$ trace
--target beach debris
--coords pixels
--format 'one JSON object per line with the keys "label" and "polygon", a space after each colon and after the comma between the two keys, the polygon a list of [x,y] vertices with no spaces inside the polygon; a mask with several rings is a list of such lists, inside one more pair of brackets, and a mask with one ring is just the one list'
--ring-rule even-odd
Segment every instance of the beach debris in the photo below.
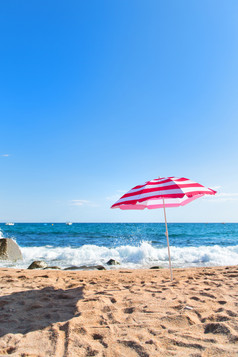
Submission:
{"label": "beach debris", "polygon": [[44,269],[48,267],[47,263],[43,261],[36,261],[32,262],[28,268],[29,269]]}
{"label": "beach debris", "polygon": [[153,266],[148,269],[162,269],[162,267],[158,266]]}
{"label": "beach debris", "polygon": [[185,306],[184,309],[191,310],[193,310],[193,307],[187,306]]}
{"label": "beach debris", "polygon": [[103,266],[101,265],[98,265],[94,266],[71,266],[64,269],[65,270],[105,270],[107,269]]}
{"label": "beach debris", "polygon": [[113,259],[111,259],[105,264],[110,265],[119,265],[121,264],[117,261]]}
{"label": "beach debris", "polygon": [[16,242],[12,239],[8,238],[1,238],[0,241],[0,260],[12,260],[10,261],[22,260],[22,254],[19,247]]}

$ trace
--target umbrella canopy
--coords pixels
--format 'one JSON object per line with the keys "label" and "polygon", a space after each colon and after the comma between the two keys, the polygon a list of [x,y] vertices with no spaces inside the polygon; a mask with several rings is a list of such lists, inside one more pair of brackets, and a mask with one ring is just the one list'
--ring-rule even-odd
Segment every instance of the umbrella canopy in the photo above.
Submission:
{"label": "umbrella canopy", "polygon": [[123,210],[128,210],[135,209],[142,210],[146,208],[150,209],[163,208],[164,210],[168,251],[171,280],[173,279],[172,274],[172,269],[170,255],[169,242],[165,207],[173,207],[184,206],[192,201],[205,195],[213,195],[217,192],[198,183],[192,181],[186,178],[168,177],[164,177],[145,182],[144,184],[136,186],[127,193],[122,196],[116,203],[111,206],[111,208],[119,208]]}
{"label": "umbrella canopy", "polygon": [[119,208],[123,210],[136,209],[146,209],[144,208],[153,209],[167,207],[174,207],[183,206],[194,200],[207,194],[209,195],[213,195],[217,192],[201,185],[186,178],[166,177],[168,178],[160,178],[149,181],[141,185],[136,186],[127,193],[122,196],[111,208]]}

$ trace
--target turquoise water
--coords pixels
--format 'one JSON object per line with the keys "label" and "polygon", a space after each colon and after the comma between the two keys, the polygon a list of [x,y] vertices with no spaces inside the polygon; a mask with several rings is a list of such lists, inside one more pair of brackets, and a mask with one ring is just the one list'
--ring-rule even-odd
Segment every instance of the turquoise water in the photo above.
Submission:
{"label": "turquoise water", "polygon": [[[51,264],[65,267],[71,265],[84,265],[105,264],[108,259],[113,258],[119,260],[122,266],[132,268],[145,267],[155,264],[167,266],[167,247],[164,224],[160,223],[74,223],[70,226],[63,223],[42,223],[30,224],[17,223],[13,226],[0,225],[0,236],[15,239],[22,251],[24,260],[15,264],[8,262],[0,262],[0,266],[11,266],[26,267],[33,260],[42,259]],[[174,266],[182,267],[191,266],[228,265],[238,264],[238,224],[232,223],[223,224],[215,223],[204,224],[200,223],[171,223],[168,225],[172,259]]]}

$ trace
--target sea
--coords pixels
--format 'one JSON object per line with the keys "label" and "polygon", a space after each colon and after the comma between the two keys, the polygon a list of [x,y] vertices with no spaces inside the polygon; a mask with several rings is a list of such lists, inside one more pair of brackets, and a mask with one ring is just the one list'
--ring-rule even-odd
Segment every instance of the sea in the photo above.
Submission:
{"label": "sea", "polygon": [[[23,260],[14,262],[0,259],[0,267],[26,268],[35,260],[43,260],[50,266],[58,266],[64,268],[75,266],[84,266],[103,265],[108,268],[106,263],[110,259],[114,259],[121,264],[110,269],[127,268],[133,269],[140,268],[148,268],[153,266],[168,267],[168,254],[164,223],[74,223],[70,226],[63,223],[15,223],[12,227],[0,222],[0,238],[12,238],[19,246],[23,256]],[[200,267],[234,265],[238,265],[238,223],[168,223],[171,258],[173,267]]]}

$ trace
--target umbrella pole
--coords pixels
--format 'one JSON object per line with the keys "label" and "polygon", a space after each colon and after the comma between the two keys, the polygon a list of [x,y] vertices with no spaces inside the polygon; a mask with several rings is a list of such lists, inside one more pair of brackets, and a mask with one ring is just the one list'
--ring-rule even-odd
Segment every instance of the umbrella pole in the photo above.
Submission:
{"label": "umbrella pole", "polygon": [[164,215],[165,221],[166,231],[167,243],[168,249],[169,265],[170,271],[171,281],[173,281],[172,267],[171,262],[170,252],[169,241],[168,231],[167,224],[167,220],[166,215],[165,204],[164,199],[163,197],[163,201]]}

